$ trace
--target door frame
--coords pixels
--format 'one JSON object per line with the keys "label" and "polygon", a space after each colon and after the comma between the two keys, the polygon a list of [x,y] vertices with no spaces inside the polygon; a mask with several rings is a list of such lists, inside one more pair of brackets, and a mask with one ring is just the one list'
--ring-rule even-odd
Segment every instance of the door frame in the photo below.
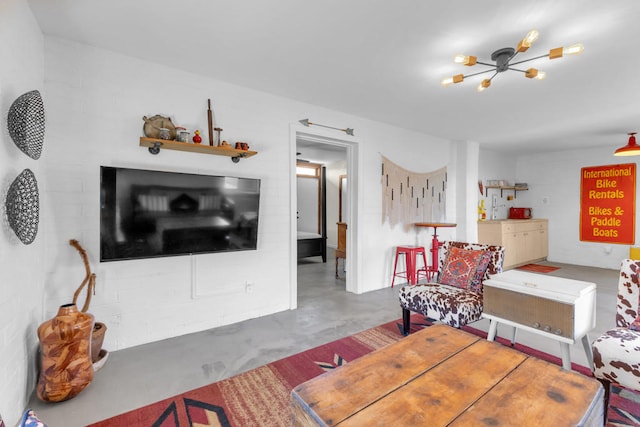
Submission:
{"label": "door frame", "polygon": [[357,279],[359,275],[358,248],[358,226],[357,222],[359,206],[361,202],[358,191],[360,152],[359,146],[361,142],[358,138],[336,136],[335,131],[331,132],[320,129],[312,129],[295,122],[290,128],[290,237],[290,309],[297,309],[297,245],[296,232],[297,228],[296,219],[297,202],[296,181],[296,147],[297,139],[300,138],[320,144],[336,145],[346,148],[347,160],[347,175],[354,178],[347,180],[347,216],[344,220],[348,223],[347,234],[347,243],[346,275],[345,279],[347,292],[357,293],[361,292]]}

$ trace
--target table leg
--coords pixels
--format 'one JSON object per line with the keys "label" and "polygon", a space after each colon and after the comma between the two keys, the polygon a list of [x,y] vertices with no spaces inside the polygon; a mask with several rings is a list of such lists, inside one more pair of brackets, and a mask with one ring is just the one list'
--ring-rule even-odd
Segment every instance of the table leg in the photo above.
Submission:
{"label": "table leg", "polygon": [[568,343],[560,342],[561,352],[562,361],[562,365],[565,370],[571,370],[570,348]]}
{"label": "table leg", "polygon": [[437,274],[438,270],[439,247],[439,243],[437,235],[437,227],[434,227],[434,231],[433,236],[431,247],[432,260],[431,269],[431,279]]}
{"label": "table leg", "polygon": [[490,320],[490,325],[487,337],[488,342],[489,341],[494,341],[495,337],[497,333],[497,321],[493,319]]}
{"label": "table leg", "polygon": [[516,342],[517,329],[514,325],[513,329],[511,341],[511,346],[514,347]]}
{"label": "table leg", "polygon": [[591,344],[589,338],[587,334],[586,334],[581,338],[582,342],[585,352],[589,366],[592,371],[594,370],[593,357],[593,352]]}

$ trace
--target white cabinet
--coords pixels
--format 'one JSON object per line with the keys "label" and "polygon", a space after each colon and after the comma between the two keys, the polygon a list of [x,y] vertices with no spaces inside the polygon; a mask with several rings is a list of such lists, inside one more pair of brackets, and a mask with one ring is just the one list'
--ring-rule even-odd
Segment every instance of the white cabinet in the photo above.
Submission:
{"label": "white cabinet", "polygon": [[491,320],[488,338],[491,342],[495,337],[498,323],[502,323],[560,341],[564,369],[571,369],[569,344],[574,344],[576,340],[581,339],[590,365],[592,361],[591,345],[587,333],[595,327],[596,283],[561,278],[513,270],[494,275],[484,282],[483,317]]}
{"label": "white cabinet", "polygon": [[485,244],[500,245],[505,247],[505,256],[503,268],[508,269],[536,261],[545,259],[548,255],[548,219],[528,219],[526,220],[510,220],[482,221],[478,223],[478,243]]}

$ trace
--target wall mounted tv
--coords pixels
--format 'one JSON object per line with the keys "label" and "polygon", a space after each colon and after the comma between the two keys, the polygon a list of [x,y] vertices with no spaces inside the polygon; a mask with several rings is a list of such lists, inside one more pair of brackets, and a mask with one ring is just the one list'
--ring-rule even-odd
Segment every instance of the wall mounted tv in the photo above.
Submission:
{"label": "wall mounted tv", "polygon": [[257,245],[260,179],[180,173],[101,166],[100,223],[100,261],[107,261],[231,251],[255,250]]}

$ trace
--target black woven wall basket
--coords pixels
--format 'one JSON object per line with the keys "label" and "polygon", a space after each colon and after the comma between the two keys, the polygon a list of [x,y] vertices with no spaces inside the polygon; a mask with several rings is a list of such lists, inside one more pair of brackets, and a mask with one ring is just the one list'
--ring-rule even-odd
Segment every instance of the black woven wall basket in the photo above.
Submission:
{"label": "black woven wall basket", "polygon": [[39,159],[43,148],[45,128],[45,116],[42,98],[38,90],[33,90],[22,95],[13,102],[8,112],[7,123],[9,133],[12,139],[18,148],[28,156],[34,159]]}
{"label": "black woven wall basket", "polygon": [[37,183],[35,176],[30,169],[25,169],[11,184],[6,196],[5,207],[8,220],[10,226],[22,243],[27,245],[33,242],[37,236],[39,217],[39,195]]}

